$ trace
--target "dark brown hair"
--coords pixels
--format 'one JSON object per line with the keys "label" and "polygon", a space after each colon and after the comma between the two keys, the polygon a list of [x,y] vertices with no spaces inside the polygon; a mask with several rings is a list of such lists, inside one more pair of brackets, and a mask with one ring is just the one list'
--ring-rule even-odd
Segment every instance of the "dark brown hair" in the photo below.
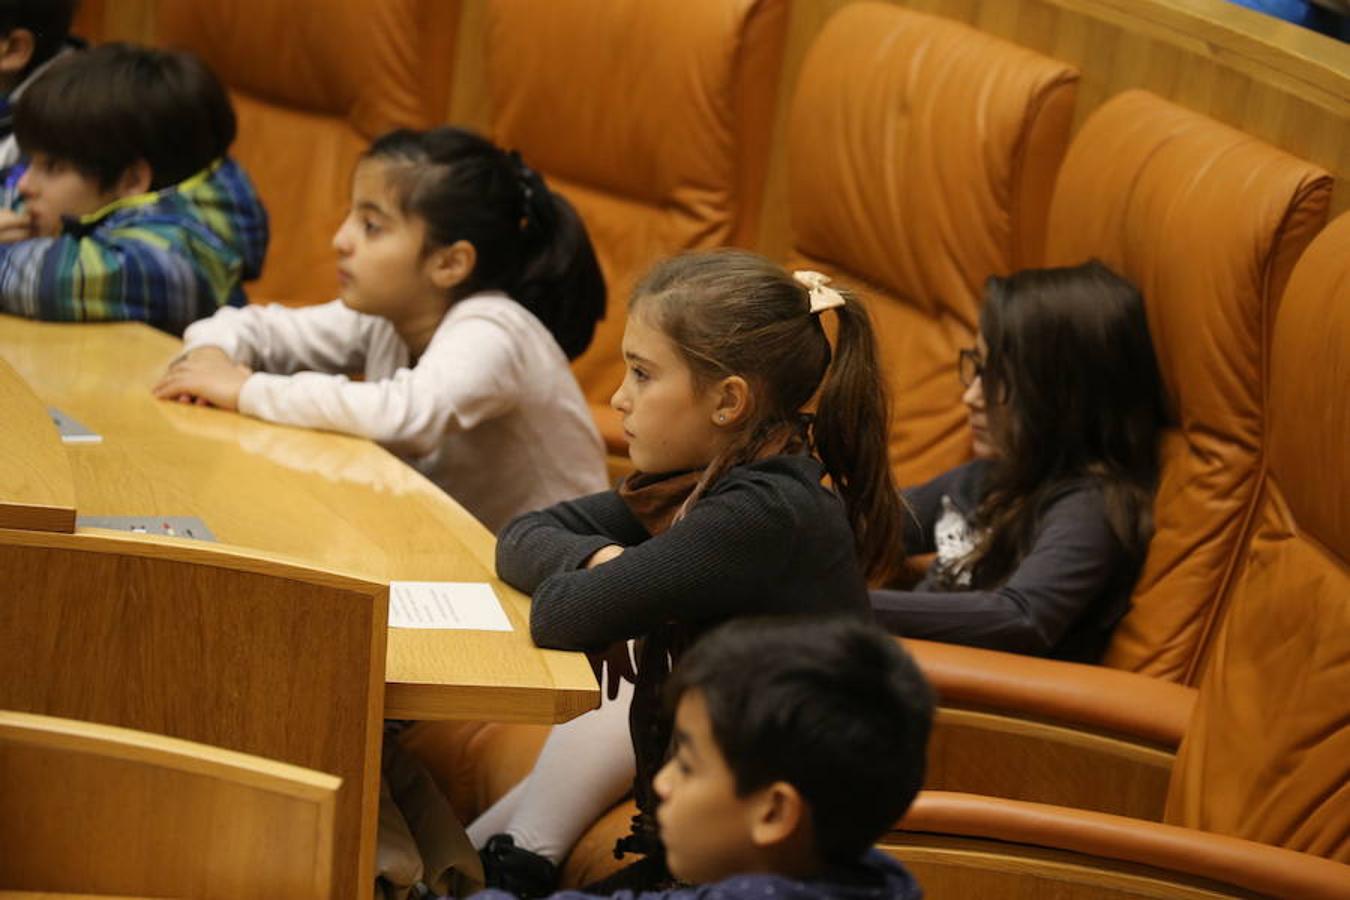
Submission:
{"label": "dark brown hair", "polygon": [[863,304],[853,296],[834,310],[838,318],[837,347],[833,355],[819,315],[811,314],[808,290],[776,264],[756,254],[734,249],[678,255],[657,265],[634,289],[629,314],[640,314],[673,341],[692,371],[696,384],[707,385],[729,375],[739,375],[751,385],[749,418],[729,447],[710,464],[702,483],[706,488],[731,467],[755,459],[762,451],[802,428],[804,409],[819,395],[806,436],[844,502],[864,569],[874,581],[891,575],[902,555],[900,506],[890,472],[887,453],[888,406],[869,317]]}
{"label": "dark brown hair", "polygon": [[181,182],[226,153],[236,134],[236,119],[227,93],[210,69],[194,54],[114,43],[60,58],[25,91],[15,106],[15,135],[24,154],[39,152],[70,164],[108,190],[132,164],[144,159],[152,171],[152,191]]}
{"label": "dark brown hair", "polygon": [[22,28],[32,33],[34,40],[33,54],[22,74],[23,78],[55,55],[67,39],[78,4],[78,0],[0,0],[0,36],[6,36],[16,29]]}
{"label": "dark brown hair", "polygon": [[479,291],[499,290],[511,296],[546,326],[570,360],[577,357],[590,345],[597,322],[605,315],[607,290],[586,227],[567,199],[548,188],[542,176],[524,164],[520,157],[467,130],[443,126],[429,131],[397,130],[378,138],[364,156],[394,165],[388,176],[404,211],[425,222],[428,249],[464,240],[473,245],[477,258],[472,274],[456,288],[456,299]]}
{"label": "dark brown hair", "polygon": [[826,863],[851,863],[900,819],[923,784],[934,706],[933,692],[915,663],[895,639],[874,626],[843,618],[775,616],[733,619],[707,634],[681,659],[666,687],[667,704],[673,714],[682,695],[696,691],[705,702],[714,741],[734,776],[736,794],[743,797],[779,780],[792,784],[808,804],[817,852]]}
{"label": "dark brown hair", "polygon": [[1150,338],[1143,299],[1136,288],[1096,260],[1075,267],[1022,271],[1007,278],[989,278],[979,326],[989,348],[981,378],[993,435],[1001,454],[992,465],[977,518],[986,535],[971,557],[973,586],[990,589],[1007,579],[1029,549],[1044,509],[1073,479],[1094,478],[1100,483],[1111,531],[1135,565],[1142,562],[1152,531],[1152,501],[1158,477],[1158,440],[1167,418],[1160,373]]}

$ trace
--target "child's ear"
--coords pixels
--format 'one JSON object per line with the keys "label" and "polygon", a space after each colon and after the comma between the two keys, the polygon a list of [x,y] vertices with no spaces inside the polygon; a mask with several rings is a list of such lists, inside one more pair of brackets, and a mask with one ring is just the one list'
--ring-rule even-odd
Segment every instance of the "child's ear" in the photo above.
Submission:
{"label": "child's ear", "polygon": [[752,806],[750,832],[752,842],[761,849],[780,847],[799,842],[805,836],[804,829],[809,828],[809,818],[804,799],[795,787],[786,782],[778,781],[762,789]]}
{"label": "child's ear", "polygon": [[145,193],[149,191],[153,180],[153,174],[150,166],[147,161],[140,159],[134,162],[123,171],[114,187],[113,192],[117,198],[123,198]]}
{"label": "child's ear", "polygon": [[33,32],[24,28],[14,28],[0,40],[0,75],[14,75],[23,71],[32,59],[35,47],[35,38]]}
{"label": "child's ear", "polygon": [[462,239],[449,245],[438,248],[428,255],[425,265],[426,272],[436,287],[442,290],[449,290],[469,278],[476,264],[476,248],[469,242]]}
{"label": "child's ear", "polygon": [[714,388],[717,393],[717,401],[712,413],[713,420],[716,425],[729,427],[741,424],[750,413],[751,405],[750,389],[748,383],[743,377],[734,375],[722,379]]}

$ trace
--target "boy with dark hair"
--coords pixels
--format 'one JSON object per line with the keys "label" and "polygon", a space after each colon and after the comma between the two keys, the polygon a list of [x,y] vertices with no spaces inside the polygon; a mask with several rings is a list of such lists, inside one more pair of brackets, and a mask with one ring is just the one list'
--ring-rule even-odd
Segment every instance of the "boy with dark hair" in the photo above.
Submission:
{"label": "boy with dark hair", "polygon": [[58,57],[83,45],[68,35],[79,0],[0,0],[0,167],[10,166],[19,160],[19,150],[13,135],[13,118],[12,107],[31,83]]}
{"label": "boy with dark hair", "polygon": [[[670,697],[677,701],[672,756],[653,782],[661,802],[657,814],[670,872],[682,882],[699,887],[638,895],[646,900],[764,900],[827,900],[919,900],[920,890],[904,867],[870,846],[902,816],[921,786],[933,709],[932,693],[915,665],[894,640],[876,628],[849,620],[773,619],[736,619],[710,633],[683,658],[669,683]],[[556,899],[588,895],[562,891]],[[510,896],[490,890],[476,897]]]}
{"label": "boy with dark hair", "polygon": [[267,217],[246,174],[226,154],[235,136],[235,116],[227,94],[212,72],[195,55],[111,43],[59,61],[32,84],[16,105],[16,134],[27,162],[0,175],[11,202],[17,198],[20,209],[0,211],[0,311],[46,320],[85,321],[140,320],[175,333],[225,304],[244,305],[241,281],[258,276],[267,244]]}

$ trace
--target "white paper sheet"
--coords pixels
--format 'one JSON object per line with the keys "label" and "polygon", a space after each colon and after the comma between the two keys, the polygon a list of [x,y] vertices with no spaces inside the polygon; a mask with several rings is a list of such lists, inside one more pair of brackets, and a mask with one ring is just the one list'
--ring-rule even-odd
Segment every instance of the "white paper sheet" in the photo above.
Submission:
{"label": "white paper sheet", "polygon": [[396,581],[390,583],[389,626],[394,628],[511,631],[512,627],[499,601],[490,585],[485,583]]}

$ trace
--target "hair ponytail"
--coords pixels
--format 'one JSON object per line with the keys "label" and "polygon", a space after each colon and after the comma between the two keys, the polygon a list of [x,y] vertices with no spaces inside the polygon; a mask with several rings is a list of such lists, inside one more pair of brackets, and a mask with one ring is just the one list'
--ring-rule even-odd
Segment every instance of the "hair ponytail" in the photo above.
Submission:
{"label": "hair ponytail", "polygon": [[834,355],[821,387],[812,432],[815,448],[833,484],[844,499],[865,572],[876,582],[890,581],[902,562],[902,509],[888,460],[889,406],[870,319],[865,307],[856,297],[847,296],[845,304],[835,307],[839,325]]}
{"label": "hair ponytail", "polygon": [[598,321],[604,317],[606,304],[606,285],[587,232],[579,216],[566,198],[549,189],[542,177],[512,153],[520,172],[523,200],[522,235],[524,242],[524,261],[513,296],[545,325],[571,360],[580,356],[590,344]]}
{"label": "hair ponytail", "polygon": [[566,199],[550,190],[541,175],[526,166],[517,153],[503,151],[489,141],[466,130],[444,127],[424,132],[400,129],[378,138],[364,156],[393,165],[388,181],[399,194],[403,209],[425,221],[428,247],[444,246],[463,239],[474,246],[477,258],[473,272],[456,290],[457,297],[494,289],[509,294],[544,324],[569,358],[578,357],[588,346],[607,305],[605,283],[584,224]]}
{"label": "hair ponytail", "polygon": [[[900,501],[893,484],[887,457],[887,407],[870,320],[860,301],[849,296],[837,309],[840,324],[837,350],[834,354],[806,287],[770,260],[750,252],[729,249],[679,255],[655,266],[636,288],[629,308],[641,307],[678,348],[697,382],[708,383],[730,374],[743,376],[753,388],[750,419],[723,453],[710,464],[695,494],[714,483],[727,469],[791,445],[798,437],[812,440],[827,473],[845,504],[862,567],[871,580],[883,583],[898,571],[903,561]],[[818,394],[817,412],[813,420],[803,413]],[[808,434],[801,423],[813,421]]]}

